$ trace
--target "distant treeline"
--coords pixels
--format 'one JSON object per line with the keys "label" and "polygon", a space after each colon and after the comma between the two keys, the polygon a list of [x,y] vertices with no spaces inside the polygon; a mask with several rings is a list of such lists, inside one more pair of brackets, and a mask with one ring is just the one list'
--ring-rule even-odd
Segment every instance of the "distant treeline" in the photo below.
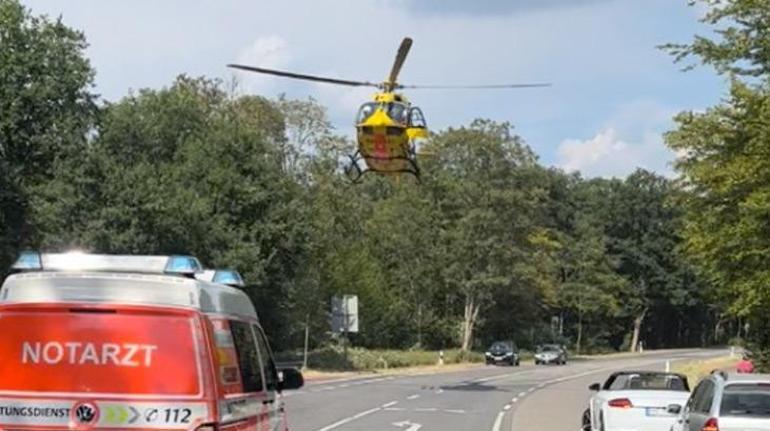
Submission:
{"label": "distant treeline", "polygon": [[[349,184],[338,163],[355,145],[332,129],[323,107],[313,101],[240,95],[214,80],[181,76],[165,88],[139,90],[114,103],[101,102],[93,92],[93,71],[83,53],[86,43],[82,35],[57,21],[32,16],[14,0],[0,0],[0,268],[7,269],[18,251],[25,248],[147,254],[190,253],[209,266],[235,267],[243,273],[262,321],[277,350],[300,348],[308,326],[311,348],[334,342],[329,330],[329,301],[334,294],[357,294],[360,302],[360,333],[350,335],[355,345],[373,348],[478,348],[498,339],[512,339],[525,348],[541,342],[567,343],[577,351],[627,349],[641,341],[648,348],[696,346],[724,343],[755,325],[758,304],[766,304],[759,284],[751,284],[746,264],[767,260],[768,229],[761,238],[753,237],[767,227],[770,197],[767,151],[761,161],[737,148],[747,138],[720,122],[720,114],[736,122],[758,114],[770,119],[767,92],[736,83],[734,98],[750,97],[754,105],[734,107],[734,100],[705,114],[681,114],[678,129],[668,137],[671,146],[682,151],[679,180],[674,181],[640,169],[624,179],[588,179],[543,166],[509,124],[483,120],[437,132],[426,146],[422,183],[371,176],[358,185]],[[753,169],[743,174],[742,193],[753,187],[767,191],[747,205],[704,176],[718,176],[721,164],[708,165],[723,141]],[[732,230],[719,233],[735,245],[730,249],[708,230],[734,222]],[[756,140],[770,137],[770,122],[756,125]],[[731,250],[753,260],[720,262]],[[745,226],[745,214],[761,225]],[[733,272],[743,262],[739,281]],[[740,302],[747,291],[753,300]]]}

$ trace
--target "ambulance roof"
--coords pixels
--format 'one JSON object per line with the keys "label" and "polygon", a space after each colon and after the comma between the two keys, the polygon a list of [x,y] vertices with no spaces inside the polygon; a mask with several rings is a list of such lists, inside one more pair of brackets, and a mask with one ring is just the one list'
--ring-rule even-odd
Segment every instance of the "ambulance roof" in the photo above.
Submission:
{"label": "ambulance roof", "polygon": [[37,303],[82,302],[107,303],[164,306],[191,308],[197,309],[203,312],[238,316],[257,319],[257,314],[249,298],[242,290],[228,286],[175,275],[149,274],[121,272],[71,271],[59,272],[37,271],[20,273],[9,276],[4,282],[0,291],[0,303]]}

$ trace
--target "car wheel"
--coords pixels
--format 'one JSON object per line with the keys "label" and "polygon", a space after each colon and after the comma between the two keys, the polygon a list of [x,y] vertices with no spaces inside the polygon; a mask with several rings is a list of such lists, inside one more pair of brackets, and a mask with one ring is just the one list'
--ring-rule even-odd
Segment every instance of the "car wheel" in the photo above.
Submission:
{"label": "car wheel", "polygon": [[520,360],[518,360],[515,362],[515,366],[518,366],[516,367],[520,366]]}
{"label": "car wheel", "polygon": [[582,431],[591,431],[591,420],[590,409],[586,409],[583,414],[582,421]]}

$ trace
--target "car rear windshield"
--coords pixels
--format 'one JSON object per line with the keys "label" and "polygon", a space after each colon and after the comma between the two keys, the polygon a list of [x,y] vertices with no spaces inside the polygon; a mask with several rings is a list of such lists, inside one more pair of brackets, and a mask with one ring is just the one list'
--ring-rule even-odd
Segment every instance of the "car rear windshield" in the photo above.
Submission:
{"label": "car rear windshield", "polygon": [[770,381],[769,383],[739,384],[733,384],[726,386],[723,395],[720,410],[720,416],[747,416],[770,417]]}
{"label": "car rear windshield", "polygon": [[680,376],[670,374],[656,373],[636,373],[632,374],[619,374],[609,386],[608,390],[667,390],[684,391],[688,390],[686,383]]}

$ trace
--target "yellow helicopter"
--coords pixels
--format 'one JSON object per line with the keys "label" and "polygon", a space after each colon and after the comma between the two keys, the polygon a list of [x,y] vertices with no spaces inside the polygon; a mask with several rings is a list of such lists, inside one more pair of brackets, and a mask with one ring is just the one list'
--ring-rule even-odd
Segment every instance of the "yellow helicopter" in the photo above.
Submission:
{"label": "yellow helicopter", "polygon": [[[412,38],[403,38],[387,80],[381,83],[330,78],[238,64],[227,64],[228,67],[247,71],[325,83],[357,87],[373,87],[381,90],[373,95],[373,100],[362,105],[356,118],[357,140],[358,148],[355,154],[350,156],[350,163],[345,169],[346,175],[354,182],[358,182],[365,173],[370,172],[397,177],[404,173],[414,175],[419,182],[420,171],[417,159],[418,154],[417,147],[420,140],[427,139],[428,135],[426,121],[420,108],[411,104],[405,96],[395,91],[405,89],[494,89],[544,87],[551,84],[509,84],[446,86],[429,86],[403,85],[397,82],[397,78],[412,45]],[[363,160],[364,167],[360,167]]]}

